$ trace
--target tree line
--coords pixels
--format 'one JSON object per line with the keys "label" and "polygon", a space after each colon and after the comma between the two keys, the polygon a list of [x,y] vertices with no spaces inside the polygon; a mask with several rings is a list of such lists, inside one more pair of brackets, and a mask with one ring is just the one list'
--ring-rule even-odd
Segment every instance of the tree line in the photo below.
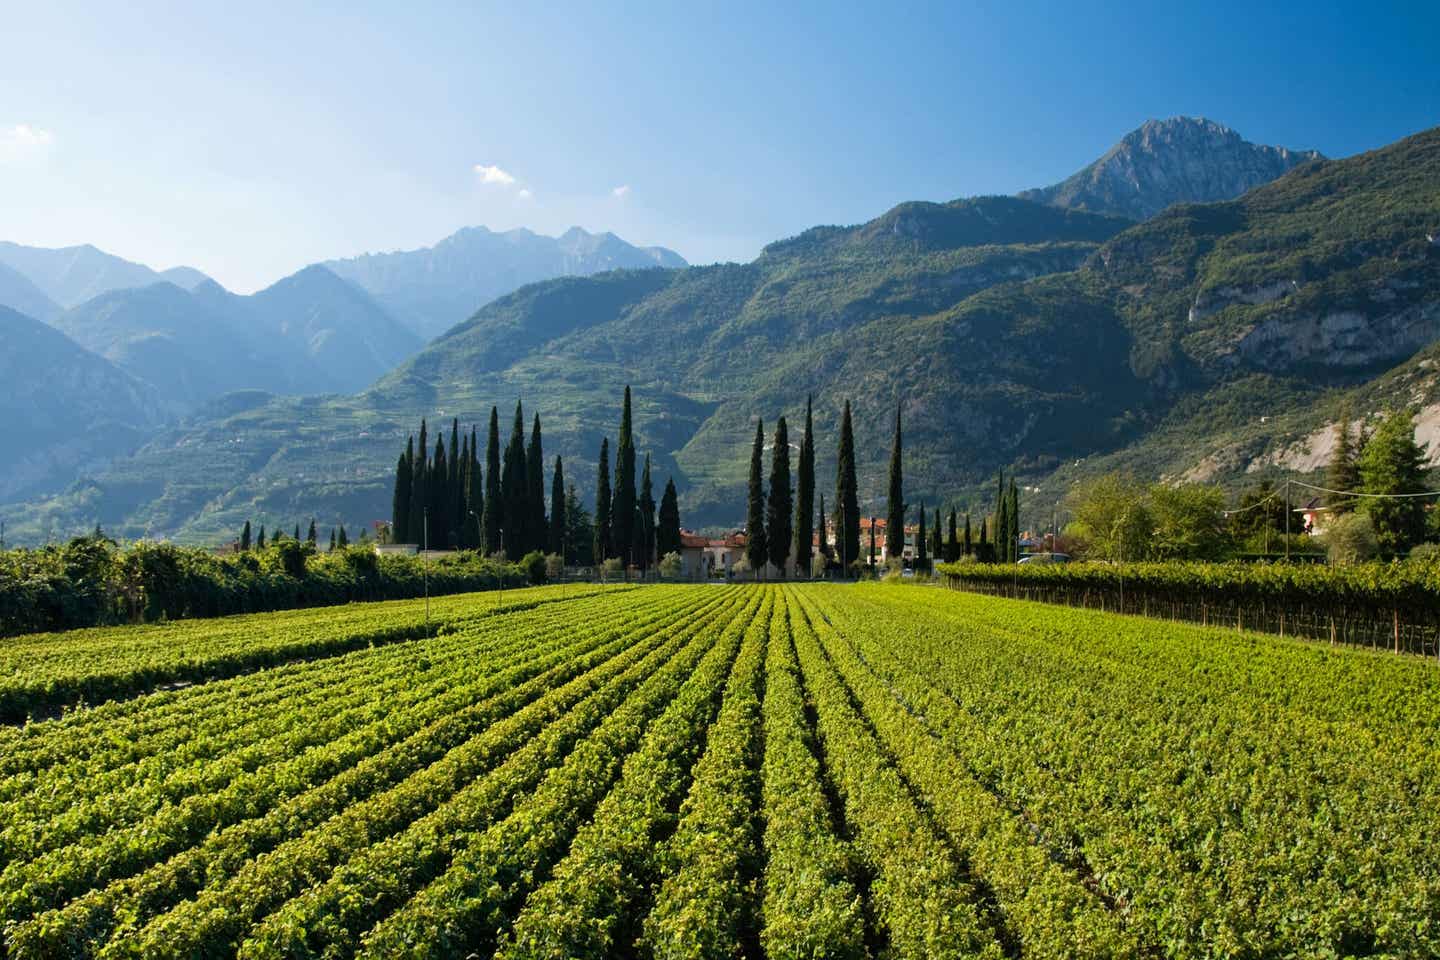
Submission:
{"label": "tree line", "polygon": [[433,549],[478,551],[488,555],[502,554],[512,562],[534,553],[562,556],[566,564],[586,566],[613,558],[644,572],[662,556],[680,550],[680,519],[674,478],[669,478],[658,505],[655,499],[650,455],[645,456],[637,485],[637,453],[634,440],[631,389],[625,386],[612,478],[608,436],[601,441],[594,514],[582,507],[573,484],[566,482],[562,457],[556,455],[550,475],[548,510],[541,419],[535,413],[527,440],[522,402],[517,401],[509,438],[502,451],[497,407],[491,409],[484,463],[480,461],[478,434],[473,426],[466,436],[452,418],[448,448],[442,434],[430,452],[427,421],[421,420],[418,442],[411,434],[397,463],[393,490],[391,540]]}

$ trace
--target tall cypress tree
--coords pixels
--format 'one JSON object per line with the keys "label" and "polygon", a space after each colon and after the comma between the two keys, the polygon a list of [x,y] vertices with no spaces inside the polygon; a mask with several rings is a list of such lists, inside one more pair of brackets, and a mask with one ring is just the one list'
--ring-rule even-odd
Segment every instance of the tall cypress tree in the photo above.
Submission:
{"label": "tall cypress tree", "polygon": [[889,468],[889,476],[887,506],[887,524],[885,544],[886,554],[892,559],[902,558],[905,539],[904,524],[906,509],[903,497],[901,408],[897,405]]}
{"label": "tall cypress tree", "polygon": [[[822,493],[819,498],[817,529],[818,533],[818,546],[820,555],[828,561],[831,553],[827,529],[827,523],[825,511],[825,501]],[[809,573],[808,569],[804,572]]]}
{"label": "tall cypress tree", "polygon": [[1008,562],[1013,563],[1017,562],[1019,558],[1019,546],[1020,528],[1018,487],[1012,475],[1009,486],[1007,505],[1007,517],[1009,524],[1007,539],[1007,554]]}
{"label": "tall cypress tree", "polygon": [[800,446],[794,517],[794,547],[793,554],[796,567],[805,575],[809,573],[813,551],[815,479],[814,472],[815,465],[813,435],[812,400],[808,395],[804,432]]}
{"label": "tall cypress tree", "polygon": [[598,564],[612,556],[613,534],[611,517],[612,497],[610,477],[608,438],[603,437],[598,460],[595,517],[595,541],[593,547],[594,560]]}
{"label": "tall cypress tree", "polygon": [[470,549],[484,550],[484,522],[485,500],[483,474],[478,455],[478,437],[473,424],[470,439],[470,458],[466,499],[467,503],[466,516],[467,544]]}
{"label": "tall cypress tree", "polygon": [[617,444],[614,482],[614,499],[611,516],[613,542],[611,555],[618,557],[628,565],[635,559],[637,542],[636,517],[636,453],[633,440],[631,394],[628,384],[625,388],[619,436]]}
{"label": "tall cypress tree", "polygon": [[243,527],[240,539],[240,548],[241,552],[250,552],[252,545],[252,535],[251,524],[248,519]]}
{"label": "tall cypress tree", "polygon": [[565,557],[566,553],[565,537],[567,529],[565,487],[562,458],[556,455],[552,476],[551,495],[551,505],[549,521],[549,532],[547,548],[549,553]]}
{"label": "tall cypress tree", "polygon": [[548,525],[546,517],[544,476],[543,471],[543,451],[540,419],[537,412],[533,416],[533,423],[526,457],[527,503],[529,510],[527,517],[527,528],[529,532],[529,550],[545,551],[548,544]]}
{"label": "tall cypress tree", "polygon": [[[1358,491],[1360,486],[1358,455],[1353,434],[1350,409],[1347,403],[1342,409],[1340,420],[1336,424],[1335,440],[1326,474],[1325,485],[1335,491]],[[1352,512],[1356,504],[1355,498],[1335,493],[1329,493],[1324,500],[1331,513],[1340,514]]]}
{"label": "tall cypress tree", "polygon": [[967,512],[964,516],[964,533],[961,546],[963,551],[961,556],[967,556],[973,554],[973,548],[971,522],[970,514]]}
{"label": "tall cypress tree", "polygon": [[757,579],[768,558],[765,524],[766,509],[763,485],[762,462],[764,441],[762,421],[757,420],[756,436],[753,442],[748,485],[746,534],[747,538],[746,557]]}
{"label": "tall cypress tree", "polygon": [[502,472],[497,407],[492,406],[488,431],[483,512],[483,551],[489,556],[501,551],[501,536],[504,519],[504,506],[502,494]]}
{"label": "tall cypress tree", "polygon": [[330,552],[334,552],[337,546],[336,529],[332,527],[329,540],[329,548]]}
{"label": "tall cypress tree", "polygon": [[311,545],[317,545],[317,532],[314,519],[312,517],[308,528],[306,542]]}
{"label": "tall cypress tree", "polygon": [[929,562],[926,528],[927,518],[925,508],[922,499],[919,509],[919,520],[916,538],[915,570],[922,571],[928,568]]}
{"label": "tall cypress tree", "polygon": [[678,506],[678,497],[672,476],[668,480],[660,502],[656,536],[657,556],[662,558],[672,552],[678,553],[682,549],[681,536],[681,524]]}
{"label": "tall cypress tree", "polygon": [[259,528],[257,547],[260,551],[266,549],[266,533],[264,524],[261,524]]}
{"label": "tall cypress tree", "polygon": [[337,544],[341,549],[348,547],[349,543],[347,532],[343,524],[339,528],[337,540]]}
{"label": "tall cypress tree", "polygon": [[468,435],[462,435],[461,455],[456,473],[458,478],[454,494],[455,542],[457,549],[470,549],[470,531],[473,526],[469,517],[469,494],[471,482],[471,464],[472,458]]}
{"label": "tall cypress tree", "polygon": [[953,563],[958,559],[960,547],[958,531],[958,519],[956,510],[952,505],[948,517],[948,534],[944,554],[946,562]]}
{"label": "tall cypress tree", "polygon": [[782,576],[788,576],[787,564],[793,544],[793,511],[788,428],[786,418],[782,415],[777,421],[772,440],[772,458],[766,514],[766,557]]}
{"label": "tall cypress tree", "polygon": [[427,497],[429,513],[428,542],[431,549],[444,549],[448,544],[449,516],[449,499],[448,494],[449,468],[443,435],[436,439],[435,452],[430,471],[430,484]]}
{"label": "tall cypress tree", "polygon": [[300,543],[300,537],[299,532],[300,528],[298,522],[294,529],[294,534],[293,538],[296,543]]}
{"label": "tall cypress tree", "polygon": [[397,468],[392,508],[392,541],[396,543],[409,543],[409,529],[411,488],[413,471],[413,454],[414,440],[413,435],[407,441],[406,450],[400,455]]}
{"label": "tall cypress tree", "polygon": [[836,501],[839,518],[837,522],[837,546],[842,566],[848,574],[848,565],[860,561],[860,523],[853,428],[850,404],[846,399],[842,418],[838,452]]}
{"label": "tall cypress tree", "polygon": [[528,502],[528,485],[523,414],[521,403],[517,401],[510,439],[504,454],[501,497],[503,505],[502,542],[507,558],[513,561],[520,559],[529,549],[528,522],[532,512]]}
{"label": "tall cypress tree", "polygon": [[656,504],[654,499],[651,472],[651,457],[647,454],[644,461],[638,506],[638,536],[639,548],[636,553],[636,562],[642,572],[649,570],[655,548],[656,534]]}
{"label": "tall cypress tree", "polygon": [[445,546],[459,547],[458,539],[463,517],[463,489],[461,483],[463,472],[463,462],[460,457],[461,449],[457,416],[452,421],[451,441],[447,449],[450,458],[446,477],[445,494],[446,515],[447,519]]}
{"label": "tall cypress tree", "polygon": [[428,464],[427,460],[429,453],[426,421],[422,418],[417,447],[412,462],[412,476],[409,520],[407,528],[411,543],[422,544],[424,540],[426,505],[429,481]]}
{"label": "tall cypress tree", "polygon": [[1005,545],[1005,539],[1009,529],[1008,506],[1008,498],[1002,470],[997,479],[997,486],[996,507],[994,523],[990,531],[995,547],[995,561],[1001,563],[1008,562],[1008,550]]}
{"label": "tall cypress tree", "polygon": [[[943,558],[943,547],[940,511],[938,507],[934,510],[934,524],[932,530],[932,534],[929,542],[930,546],[932,562]],[[923,512],[922,514],[922,524],[923,522]]]}

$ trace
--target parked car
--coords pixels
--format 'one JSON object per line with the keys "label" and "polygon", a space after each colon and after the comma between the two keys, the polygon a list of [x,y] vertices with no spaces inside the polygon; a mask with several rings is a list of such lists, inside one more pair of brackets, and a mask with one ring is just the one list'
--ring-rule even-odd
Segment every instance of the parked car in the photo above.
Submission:
{"label": "parked car", "polygon": [[1070,563],[1072,558],[1068,555],[1063,553],[1038,553],[1022,557],[1017,562],[1021,564],[1030,563],[1038,564],[1061,563]]}

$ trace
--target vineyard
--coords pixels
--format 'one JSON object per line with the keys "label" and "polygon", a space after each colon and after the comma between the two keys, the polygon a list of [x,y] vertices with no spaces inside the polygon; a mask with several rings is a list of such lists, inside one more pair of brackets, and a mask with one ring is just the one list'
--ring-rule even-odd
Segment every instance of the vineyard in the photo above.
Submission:
{"label": "vineyard", "polygon": [[0,957],[48,957],[639,957],[672,958],[1437,956],[1440,947],[1440,675],[1433,663],[1256,635],[904,585],[552,587],[447,598],[430,611],[408,602],[19,638],[0,644],[0,701],[9,715],[111,701],[0,730]]}

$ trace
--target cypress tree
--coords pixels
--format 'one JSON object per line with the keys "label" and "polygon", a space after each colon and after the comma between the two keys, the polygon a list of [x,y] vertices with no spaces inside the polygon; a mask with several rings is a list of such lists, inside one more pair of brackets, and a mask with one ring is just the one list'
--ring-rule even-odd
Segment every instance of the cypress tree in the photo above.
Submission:
{"label": "cypress tree", "polygon": [[309,524],[306,541],[312,545],[316,545],[317,541],[317,531],[313,517]]}
{"label": "cypress tree", "polygon": [[266,533],[264,524],[261,524],[259,528],[257,547],[260,551],[266,549]]}
{"label": "cypress tree", "polygon": [[[818,543],[820,555],[829,560],[831,552],[828,536],[824,497],[822,493],[819,498],[817,529],[819,538]],[[806,569],[807,576],[810,571]]]}
{"label": "cypress tree", "polygon": [[522,404],[517,401],[510,439],[504,453],[501,498],[503,505],[503,514],[501,538],[507,558],[513,561],[518,560],[529,550],[528,521],[531,514],[528,503],[528,485]]}
{"label": "cypress tree", "polygon": [[957,513],[952,505],[948,519],[948,538],[945,553],[946,562],[953,563],[958,560],[960,553],[960,543],[958,534]]}
{"label": "cypress tree", "polygon": [[298,522],[297,522],[294,529],[294,534],[293,538],[296,543],[300,542],[299,530],[300,530]]}
{"label": "cypress tree", "polygon": [[982,548],[987,547],[987,537],[988,517],[981,517],[981,524],[978,541],[978,546]]}
{"label": "cypress tree", "polygon": [[837,463],[836,505],[839,512],[837,545],[843,569],[860,560],[860,524],[853,429],[850,404],[846,399],[842,418]]}
{"label": "cypress tree", "polygon": [[445,486],[445,499],[447,523],[445,545],[459,548],[459,538],[463,517],[463,490],[461,482],[463,471],[463,466],[457,418],[452,418],[451,440],[448,448],[449,460]]}
{"label": "cypress tree", "polygon": [[595,539],[593,547],[593,555],[596,563],[601,563],[612,555],[613,533],[611,519],[612,498],[610,480],[608,438],[602,438],[598,462],[596,502],[595,511]]}
{"label": "cypress tree", "polygon": [[583,566],[594,564],[595,529],[589,513],[583,506],[578,497],[574,483],[570,482],[566,484],[565,501],[565,516],[567,527],[565,542],[567,563]]}
{"label": "cypress tree", "polygon": [[250,552],[252,545],[252,536],[251,523],[247,520],[243,527],[240,539],[240,552]]}
{"label": "cypress tree", "polygon": [[549,553],[565,557],[566,553],[565,537],[567,530],[565,487],[562,458],[556,455],[552,478],[548,546]]}
{"label": "cypress tree", "polygon": [[407,450],[400,456],[397,468],[392,508],[392,541],[398,543],[409,543],[410,500],[413,470],[413,452],[414,440],[413,435],[407,439]]}
{"label": "cypress tree", "polygon": [[1018,488],[1012,475],[1009,487],[1007,507],[1007,516],[1009,523],[1009,528],[1007,538],[1007,560],[1011,563],[1018,562],[1019,556],[1020,522]]}
{"label": "cypress tree", "polygon": [[448,542],[449,517],[447,489],[449,474],[448,460],[443,435],[436,439],[435,452],[430,471],[430,482],[427,498],[429,512],[428,543],[431,549],[444,549]]}
{"label": "cypress tree", "polygon": [[640,548],[636,553],[638,567],[643,572],[649,569],[656,543],[656,505],[653,495],[651,468],[651,457],[647,454],[644,461],[639,500],[639,536]]}
{"label": "cypress tree", "polygon": [[990,530],[995,548],[995,561],[1001,563],[1008,562],[1008,551],[1004,542],[1010,526],[1007,514],[1008,508],[1008,498],[1002,470],[997,480],[997,493],[995,517],[993,526]]}
{"label": "cypress tree", "polygon": [[[929,541],[932,562],[940,559],[943,555],[943,548],[940,511],[937,506],[934,513],[934,523],[931,537]],[[923,522],[923,512],[922,514],[922,524]]]}
{"label": "cypress tree", "polygon": [[478,438],[473,425],[470,437],[470,459],[467,486],[467,507],[466,516],[467,544],[470,549],[484,550],[484,518],[485,502],[483,473],[478,458]]}
{"label": "cypress tree", "polygon": [[752,449],[748,487],[748,502],[746,532],[747,539],[746,558],[758,578],[768,558],[765,524],[765,514],[766,510],[762,474],[762,464],[764,440],[762,422],[757,419],[757,427]]}
{"label": "cypress tree", "polygon": [[471,454],[468,435],[462,434],[460,452],[452,471],[454,482],[451,499],[452,508],[453,542],[456,549],[466,549],[468,540],[466,532],[469,526],[469,498]]}
{"label": "cypress tree", "polygon": [[676,488],[672,476],[668,480],[660,502],[656,537],[657,549],[657,556],[662,557],[673,552],[678,553],[681,549],[681,526]]}
{"label": "cypress tree", "polygon": [[330,552],[334,552],[337,544],[336,535],[336,531],[334,527],[331,528],[329,542],[329,548]]}
{"label": "cypress tree", "polygon": [[344,525],[342,524],[339,529],[337,543],[340,548],[346,548],[349,544],[348,537]]}
{"label": "cypress tree", "polygon": [[[1326,474],[1325,485],[1335,491],[1357,491],[1360,487],[1358,455],[1352,433],[1351,411],[1347,403],[1342,409],[1340,419],[1337,423],[1333,450]],[[1326,505],[1333,514],[1340,514],[1353,512],[1356,502],[1354,498],[1335,493],[1328,493],[1325,499]]]}
{"label": "cypress tree", "polygon": [[799,453],[794,520],[794,561],[797,568],[808,577],[813,553],[813,521],[815,504],[813,424],[811,398],[807,396],[807,405],[804,431]]}
{"label": "cypress tree", "polygon": [[528,545],[527,553],[532,550],[545,551],[548,542],[543,469],[543,452],[540,417],[534,413],[531,435],[526,457],[527,503],[529,510],[527,517]]}
{"label": "cypress tree", "polygon": [[926,529],[927,517],[922,499],[919,510],[919,520],[916,539],[915,570],[922,571],[928,568],[929,559],[928,554]]}
{"label": "cypress tree", "polygon": [[428,461],[429,452],[426,421],[422,418],[417,447],[412,463],[412,473],[409,520],[407,530],[410,542],[422,544],[424,540],[424,521],[429,482]]}
{"label": "cypress tree", "polygon": [[972,539],[971,519],[968,511],[964,516],[964,533],[962,543],[962,556],[972,555],[974,546]]}
{"label": "cypress tree", "polygon": [[905,538],[904,527],[906,507],[903,497],[901,409],[897,403],[894,432],[890,457],[887,508],[887,529],[885,543],[886,555],[894,560],[902,558]]}
{"label": "cypress tree", "polygon": [[632,421],[631,392],[628,384],[625,388],[619,436],[617,444],[614,484],[614,500],[611,514],[612,534],[612,556],[618,557],[628,566],[636,554],[637,531],[635,521],[637,505],[635,481],[636,453],[633,440]]}
{"label": "cypress tree", "polygon": [[482,549],[486,555],[492,555],[500,551],[504,509],[502,498],[501,460],[498,421],[498,407],[492,406],[488,431],[486,467],[484,476],[483,521],[483,538]]}
{"label": "cypress tree", "polygon": [[773,439],[772,462],[769,484],[769,494],[766,517],[767,523],[766,540],[768,559],[784,577],[788,575],[787,564],[793,542],[792,517],[792,497],[788,429],[785,416],[778,419]]}

